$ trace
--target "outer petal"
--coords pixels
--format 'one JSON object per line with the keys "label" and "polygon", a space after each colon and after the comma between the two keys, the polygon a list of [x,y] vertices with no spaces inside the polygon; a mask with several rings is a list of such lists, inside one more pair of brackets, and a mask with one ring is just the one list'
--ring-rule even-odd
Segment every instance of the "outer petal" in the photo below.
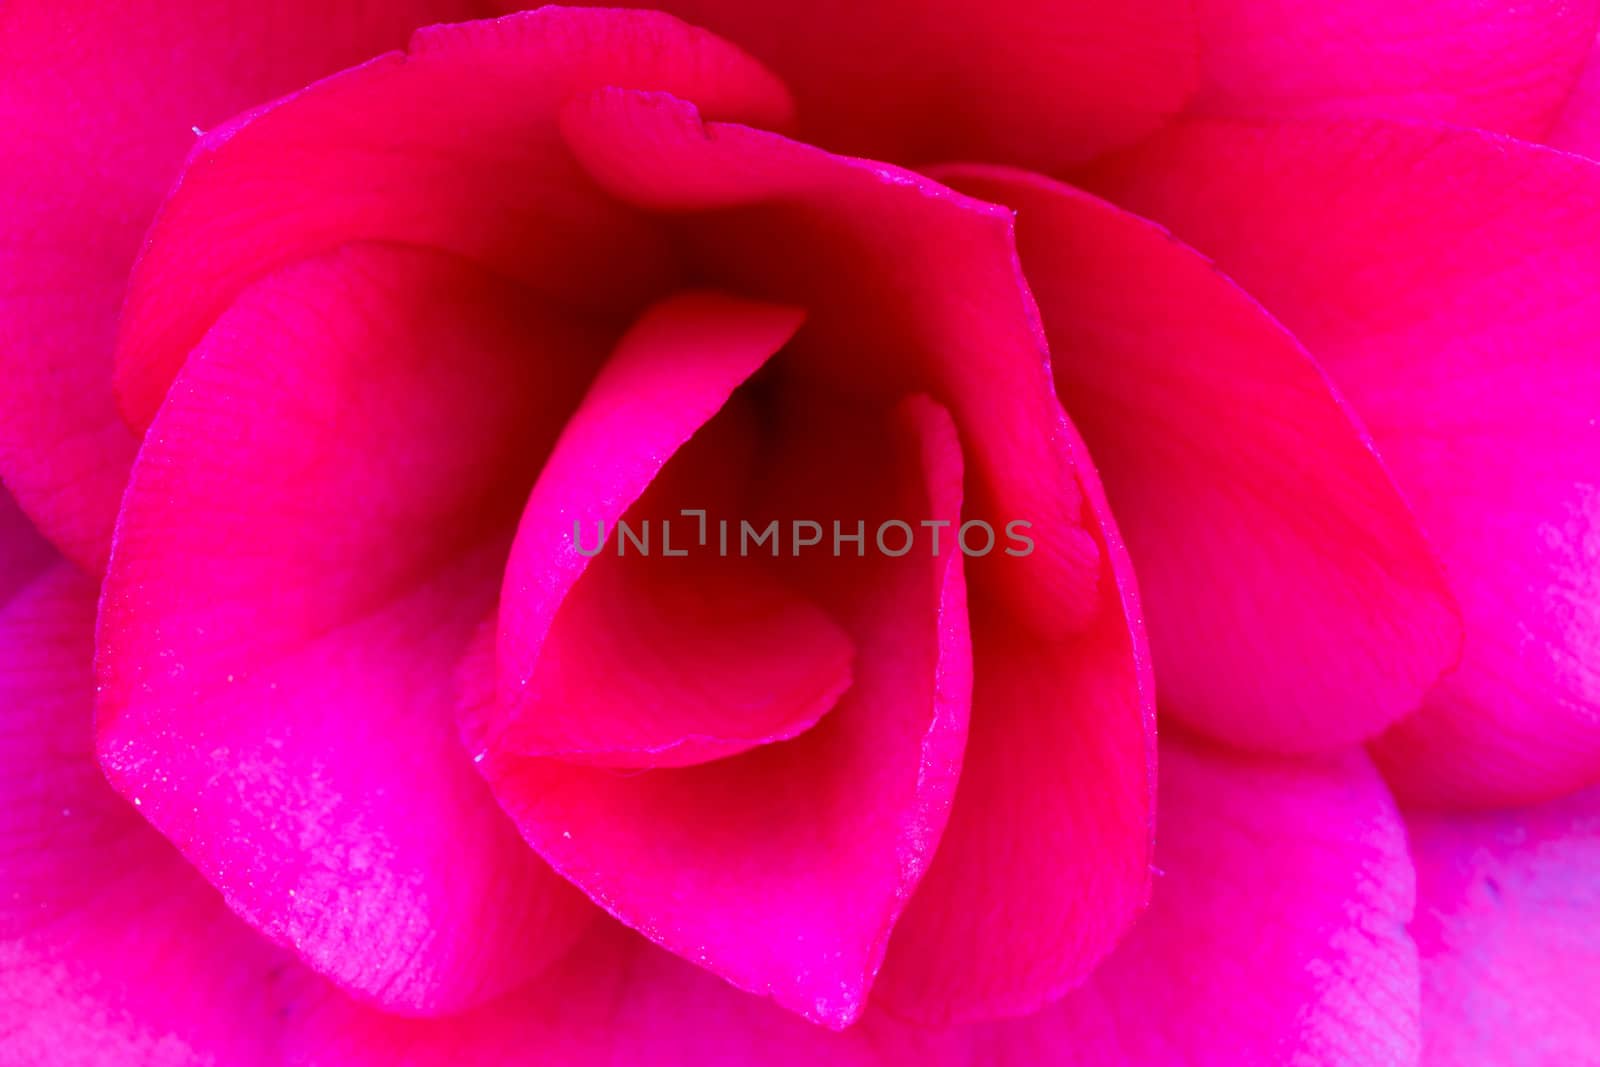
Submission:
{"label": "outer petal", "polygon": [[348,987],[404,1012],[458,1008],[510,987],[562,951],[593,911],[525,848],[476,775],[454,732],[455,662],[492,599],[519,500],[605,342],[547,319],[514,286],[442,255],[391,246],[354,246],[265,280],[241,298],[196,351],[144,443],[125,501],[100,615],[98,741],[106,773],[225,895],[233,909]]}
{"label": "outer petal", "polygon": [[17,0],[0,11],[0,205],[0,375],[0,472],[56,543],[87,570],[104,568],[113,520],[136,444],[116,413],[111,390],[111,355],[124,286],[142,234],[200,131],[244,109],[396,45],[417,25],[468,16],[467,0],[407,0],[383,4],[218,2],[196,5],[135,2],[88,6]]}
{"label": "outer petal", "polygon": [[233,919],[212,892],[104,781],[94,763],[92,742],[94,585],[63,562],[59,562],[0,606],[0,885],[0,1063],[45,1067],[118,1065],[275,1064],[270,976],[283,960]]}
{"label": "outer petal", "polygon": [[1536,0],[1514,3],[1497,0],[1416,0],[1399,4],[1370,0],[1197,0],[1204,72],[1193,109],[1207,114],[1296,118],[1355,116],[1435,120],[1531,137],[1546,132],[1575,82],[1600,16],[1595,0]]}
{"label": "outer petal", "polygon": [[975,1040],[1002,1066],[1065,1063],[1096,1067],[1255,1067],[1363,1067],[1415,1062],[1418,1040],[1417,951],[1403,929],[1413,907],[1414,880],[1399,816],[1381,780],[1361,753],[1289,762],[1236,755],[1181,739],[1169,731],[1161,741],[1162,777],[1156,883],[1150,910],[1083,988],[1029,1019],[987,1027]]}
{"label": "outer petal", "polygon": [[489,1005],[445,1020],[409,1020],[386,1015],[349,1000],[324,985],[307,984],[294,1000],[283,1042],[285,1067],[446,1067],[466,1063],[495,1067],[593,1067],[597,1064],[649,1064],[661,1067],[742,1067],[756,1063],[778,1067],[808,1067],[820,1063],[850,1067],[900,1067],[913,1062],[931,1067],[967,1067],[975,1064],[966,1033],[917,1030],[876,1014],[841,1034],[808,1023],[762,999],[742,992],[615,925],[606,923],[586,939],[556,971]]}
{"label": "outer petal", "polygon": [[1410,711],[1459,651],[1460,623],[1436,560],[1365,436],[1312,360],[1287,332],[1208,262],[1157,228],[1085,193],[1024,173],[969,167],[937,172],[970,193],[1017,209],[1020,250],[1049,334],[1058,388],[1090,446],[1135,562],[1149,622],[1163,711],[1235,744],[1289,751],[1328,749],[1363,740]]}
{"label": "outer petal", "polygon": [[1080,162],[1112,147],[1133,143],[1182,108],[1195,84],[1197,67],[1195,19],[1191,4],[1177,0],[1143,0],[1135,4],[1111,4],[1085,0],[1014,0],[994,6],[955,0],[878,0],[867,4],[845,0],[667,0],[628,6],[658,7],[711,30],[747,49],[777,73],[796,94],[801,138],[844,153],[905,163],[950,159],[986,159],[1049,168]]}
{"label": "outer petal", "polygon": [[598,86],[617,85],[677,91],[719,113],[770,123],[784,120],[790,105],[782,86],[746,56],[720,40],[656,12],[584,11],[550,7],[496,20],[430,28],[415,35],[406,56],[393,52],[208,132],[196,146],[133,274],[117,352],[117,389],[131,423],[146,426],[185,355],[241,288],[265,272],[347,241],[379,238],[439,248],[485,263],[542,293],[586,308],[632,309],[673,273],[664,247],[626,211],[605,200],[577,173],[556,135],[555,113],[567,95]]}
{"label": "outer petal", "polygon": [[[497,796],[541,854],[613,914],[651,939],[744,988],[836,1029],[858,1018],[892,925],[920,879],[945,823],[959,770],[972,685],[961,556],[948,548],[942,553],[795,560],[791,577],[843,627],[857,648],[853,684],[819,724],[798,738],[698,766],[629,774],[488,749],[481,765]],[[870,414],[844,407],[795,413],[799,423],[787,422],[768,481],[771,507],[785,515],[861,517],[874,529],[878,516],[914,515],[954,522],[960,514],[961,454],[948,414],[923,398],[898,410],[885,431]]]}
{"label": "outer petal", "polygon": [[1521,811],[1478,816],[1414,814],[1407,819],[1418,875],[1418,910],[1411,928],[1422,960],[1423,1062],[1428,1067],[1489,1063],[1515,1067],[1600,1061],[1600,1021],[1594,1009],[1595,990],[1600,988],[1600,789],[1593,788],[1555,803]]}
{"label": "outer petal", "polygon": [[1325,124],[1195,123],[1176,128],[1090,177],[1121,203],[1168,224],[1216,261],[1299,336],[1351,400],[1440,553],[1468,626],[1463,662],[1430,693],[1422,712],[1396,726],[1376,747],[1380,764],[1403,796],[1433,804],[1491,804],[1560,794],[1600,776],[1600,530],[1600,179],[1600,167],[1583,160],[1483,134],[1457,130],[1356,122]]}

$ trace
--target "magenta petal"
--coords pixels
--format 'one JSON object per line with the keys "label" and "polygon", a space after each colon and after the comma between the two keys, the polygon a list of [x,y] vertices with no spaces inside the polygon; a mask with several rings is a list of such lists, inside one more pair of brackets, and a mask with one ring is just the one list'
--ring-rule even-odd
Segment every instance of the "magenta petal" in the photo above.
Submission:
{"label": "magenta petal", "polygon": [[660,237],[601,195],[576,171],[556,135],[555,117],[562,100],[576,92],[608,85],[670,90],[701,102],[714,113],[780,123],[790,111],[785,89],[755,63],[726,43],[659,13],[548,8],[489,21],[434,27],[416,33],[406,55],[391,53],[211,130],[196,144],[179,184],[164,207],[131,279],[116,358],[117,392],[131,423],[145,427],[187,352],[240,289],[267,271],[350,240],[383,239],[439,248],[485,263],[543,293],[589,307],[632,307],[673,271]]}
{"label": "magenta petal", "polygon": [[1596,36],[1586,58],[1581,75],[1545,139],[1547,143],[1557,148],[1600,160],[1600,36]]}
{"label": "magenta petal", "polygon": [[53,540],[86,570],[101,571],[108,553],[112,524],[136,443],[118,416],[111,389],[112,347],[125,284],[145,229],[201,128],[402,42],[415,26],[469,15],[466,0],[410,0],[353,6],[315,2],[254,3],[217,0],[198,7],[132,0],[114,5],[73,6],[17,0],[0,12],[0,129],[6,130],[0,178],[0,341],[0,472]]}
{"label": "magenta petal", "polygon": [[[527,502],[503,581],[496,655],[498,681],[496,706],[471,709],[466,726],[471,746],[632,767],[694,763],[797,733],[814,723],[850,682],[851,640],[819,609],[764,575],[758,560],[716,559],[705,565],[664,555],[692,548],[699,528],[692,516],[631,515],[630,533],[643,535],[632,556],[617,527],[667,462],[796,331],[803,316],[793,309],[741,301],[710,293],[684,293],[652,307],[626,335],[563,431]],[[749,441],[718,441],[714,448],[749,450]],[[695,498],[685,502],[706,509],[711,501]],[[671,549],[671,532],[675,521],[679,547]]]}
{"label": "magenta petal", "polygon": [[1412,710],[1460,651],[1460,621],[1436,560],[1366,437],[1310,357],[1272,318],[1209,263],[1158,228],[1078,190],[1023,173],[980,168],[950,168],[938,173],[967,191],[1017,209],[1020,250],[1050,338],[1057,384],[1096,461],[1137,569],[1164,712],[1234,744],[1283,751],[1330,749],[1365,739]]}
{"label": "magenta petal", "polygon": [[557,968],[521,989],[473,1011],[442,1019],[415,1020],[386,1015],[342,996],[324,984],[303,983],[292,1001],[281,1039],[284,1067],[514,1067],[594,1067],[599,1064],[663,1067],[810,1067],[897,1067],[913,1063],[926,1067],[976,1067],[968,1035],[960,1031],[926,1031],[896,1023],[877,1012],[842,1034],[815,1026],[759,997],[745,993],[609,922],[596,928]]}
{"label": "magenta petal", "polygon": [[1152,690],[1130,575],[1124,570],[1115,581],[1130,592],[1124,604],[1109,604],[1087,635],[1047,644],[978,610],[973,623],[975,678],[970,736],[956,803],[940,849],[894,934],[874,1002],[918,1022],[934,1024],[1027,1014],[1081,982],[1124,934],[1148,900],[1153,799]]}
{"label": "magenta petal", "polygon": [[1418,1039],[1417,951],[1403,929],[1413,907],[1414,881],[1400,818],[1381,780],[1361,752],[1292,761],[1232,754],[1166,733],[1161,744],[1162,779],[1155,884],[1150,910],[1083,988],[1029,1019],[993,1025],[975,1039],[1004,1067],[1057,1062],[1071,1049],[1070,1062],[1090,1067],[1131,1064],[1194,1067],[1278,1067],[1283,1064],[1402,1064],[1415,1062]]}
{"label": "magenta petal", "polygon": [[[1182,108],[1195,84],[1198,59],[1194,12],[1183,0],[1144,0],[1132,5],[1091,0],[1014,0],[994,6],[960,0],[765,0],[665,0],[647,3],[711,30],[749,51],[778,74],[795,93],[800,138],[843,153],[904,163],[951,159],[990,159],[1048,169],[1079,162],[1109,148],[1133,143]],[[517,0],[497,0],[502,10],[518,6]]]}
{"label": "magenta petal", "polygon": [[1418,877],[1418,906],[1411,930],[1421,956],[1423,1063],[1429,1067],[1490,1063],[1514,1067],[1600,1062],[1600,1017],[1595,1010],[1595,991],[1600,988],[1600,787],[1523,811],[1478,815],[1412,814],[1406,819]]}
{"label": "magenta petal", "polygon": [[1600,168],[1585,160],[1478,132],[1374,123],[1243,124],[1197,122],[1174,128],[1089,177],[1121,204],[1164,223],[1212,257],[1303,341],[1357,410],[1439,554],[1468,628],[1461,665],[1431,691],[1421,712],[1395,726],[1376,746],[1377,759],[1402,796],[1430,804],[1495,805],[1557,795],[1600,777],[1600,570],[1593,565],[1600,520],[1600,423],[1595,419],[1600,380]]}
{"label": "magenta petal", "polygon": [[1202,85],[1193,107],[1204,114],[1293,118],[1360,116],[1449,122],[1530,137],[1546,131],[1576,79],[1600,15],[1596,0],[1532,0],[1520,3],[1413,0],[1401,3],[1368,0],[1199,0],[1197,14],[1202,44]]}
{"label": "magenta petal", "polygon": [[0,1062],[27,1066],[221,1063],[273,1065],[271,976],[284,960],[229,914],[212,892],[104,781],[94,761],[92,732],[94,585],[63,562],[58,564],[0,605],[0,886]]}
{"label": "magenta petal", "polygon": [[[971,682],[961,555],[947,551],[940,556],[822,558],[805,586],[849,634],[857,649],[853,685],[819,724],[796,739],[705,764],[631,774],[488,749],[481,766],[504,807],[543,856],[616,916],[673,952],[815,1021],[838,1028],[859,1016],[891,926],[916,885],[942,830],[960,766]],[[951,522],[960,514],[961,454],[949,414],[922,398],[898,408],[885,429],[871,419],[821,411],[807,414],[785,441],[784,460],[769,478],[773,502],[804,514],[927,515]]]}
{"label": "magenta petal", "polygon": [[1000,530],[1013,519],[1031,522],[1038,550],[1024,560],[993,552],[973,567],[1003,588],[1010,604],[1040,628],[1057,634],[1083,626],[1099,607],[1101,561],[1085,490],[1090,467],[1061,442],[1073,433],[1054,395],[1044,338],[1016,256],[1009,212],[953,192],[928,178],[887,165],[837,156],[765,131],[702,121],[693,104],[662,94],[605,90],[572,100],[562,115],[562,129],[580,162],[603,186],[625,201],[681,220],[689,255],[729,288],[807,308],[807,328],[792,348],[796,365],[845,394],[883,397],[925,392],[950,410],[962,432],[974,484],[968,511]]}
{"label": "magenta petal", "polygon": [[100,617],[98,743],[107,775],[251,923],[345,985],[396,1010],[426,1013],[460,1007],[510,987],[562,951],[593,911],[526,849],[474,772],[453,726],[455,664],[493,599],[519,501],[604,344],[533,312],[522,289],[446,256],[395,246],[353,246],[270,277],[244,294],[191,356],[141,450],[121,514]]}

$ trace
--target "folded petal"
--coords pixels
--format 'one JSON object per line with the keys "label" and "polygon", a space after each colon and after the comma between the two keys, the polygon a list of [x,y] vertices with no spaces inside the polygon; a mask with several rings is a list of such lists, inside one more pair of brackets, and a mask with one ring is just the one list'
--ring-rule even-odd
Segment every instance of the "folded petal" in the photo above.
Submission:
{"label": "folded petal", "polygon": [[1403,928],[1412,911],[1415,884],[1399,814],[1381,780],[1361,752],[1294,760],[1245,756],[1166,734],[1161,745],[1162,779],[1155,884],[1150,910],[1084,987],[1028,1019],[985,1027],[974,1040],[991,1055],[985,1062],[1018,1067],[1050,1061],[1090,1065],[1268,1067],[1288,1063],[1354,1067],[1415,1062],[1418,1042],[1417,952]]}
{"label": "folded petal", "polygon": [[[1130,5],[1097,3],[1092,0],[1030,0],[983,6],[955,0],[878,0],[874,2],[775,0],[758,4],[729,0],[666,0],[649,4],[705,27],[748,50],[779,75],[795,94],[801,139],[844,153],[908,163],[950,159],[990,159],[1048,169],[1082,161],[1112,147],[1131,144],[1181,109],[1194,87],[1199,63],[1192,5],[1174,0],[1148,0]],[[519,6],[518,0],[498,0],[501,11]]]}
{"label": "folded petal", "polygon": [[[1024,1011],[1076,981],[1114,941],[1143,900],[1149,842],[1151,687],[1132,575],[1085,451],[1055,398],[1038,313],[1018,268],[1009,212],[887,165],[844,159],[757,130],[702,121],[687,104],[659,95],[604,91],[569,103],[562,128],[582,163],[613,194],[676,219],[689,258],[726,284],[807,307],[807,326],[785,356],[796,375],[860,397],[924,389],[953,414],[971,462],[965,522],[987,522],[998,536],[1019,521],[1034,547],[968,560],[977,619],[990,632],[975,660],[975,702],[992,705],[976,722],[957,820],[902,926],[907,963],[887,962],[882,993],[903,1013],[938,1021]],[[1059,827],[1059,838],[1018,840],[995,813],[1042,806]],[[1059,879],[1038,895],[1037,863],[1063,863],[1059,845],[1068,839],[1084,869],[1105,869],[1101,880]],[[1007,750],[1018,731],[1040,739],[1023,754]],[[1076,760],[1093,771],[1071,780],[1061,772]]]}
{"label": "folded petal", "polygon": [[60,559],[0,606],[0,850],[0,1045],[0,1058],[9,1063],[55,1067],[68,1065],[275,1064],[270,1038],[276,1024],[271,979],[283,958],[230,915],[216,895],[104,780],[95,764],[92,738],[94,584]]}
{"label": "folded petal", "polygon": [[1088,177],[1121,204],[1166,224],[1216,261],[1307,345],[1360,415],[1439,554],[1467,624],[1462,664],[1431,691],[1421,712],[1392,728],[1375,748],[1379,762],[1402,797],[1427,804],[1486,805],[1556,796],[1600,777],[1600,571],[1593,563],[1600,540],[1600,359],[1600,165],[1567,155],[1472,131],[1366,122],[1293,124],[1194,122],[1165,133]]}
{"label": "folded petal", "polygon": [[1411,930],[1421,956],[1423,1063],[1427,1067],[1489,1063],[1514,1067],[1591,1062],[1600,1057],[1600,1022],[1594,1010],[1594,991],[1600,983],[1600,789],[1592,788],[1559,801],[1519,811],[1480,815],[1412,814],[1406,819],[1418,877],[1418,906]]}
{"label": "folded petal", "polygon": [[1412,0],[1404,5],[1364,0],[1199,0],[1197,13],[1202,55],[1201,85],[1192,109],[1209,115],[1296,117],[1368,116],[1407,120],[1435,120],[1531,137],[1547,131],[1576,80],[1600,15],[1595,0],[1536,0],[1511,4],[1493,0]]}
{"label": "folded petal", "polygon": [[[768,576],[758,560],[708,558],[693,541],[700,531],[691,517],[635,507],[665,464],[727,403],[733,391],[789,341],[803,318],[798,311],[706,293],[682,293],[651,308],[627,334],[567,424],[524,509],[503,583],[496,654],[497,698],[468,717],[469,745],[628,767],[694,763],[795,734],[813,724],[850,682],[851,640],[825,613]],[[723,465],[722,450],[750,450],[748,439],[707,439],[710,455],[684,455],[691,467]],[[685,500],[704,514],[707,498]],[[678,548],[672,548],[672,519],[677,518]]]}
{"label": "folded petal", "polygon": [[551,7],[494,20],[433,27],[414,34],[407,54],[390,53],[211,130],[197,143],[132,275],[116,356],[117,394],[132,425],[146,427],[183,358],[226,305],[250,281],[283,264],[354,240],[392,240],[446,250],[487,264],[547,296],[589,308],[634,308],[674,271],[654,233],[601,195],[577,172],[556,134],[555,117],[562,100],[576,92],[610,84],[675,91],[704,104],[710,111],[760,122],[782,122],[790,106],[782,85],[734,47],[657,12],[586,11]]}
{"label": "folded petal", "polygon": [[606,342],[548,316],[515,285],[452,258],[408,247],[351,246],[267,278],[240,297],[193,354],[145,442],[125,500],[100,615],[98,747],[107,775],[254,926],[342,984],[395,1010],[425,1013],[463,1007],[523,980],[564,949],[594,912],[526,849],[473,770],[454,728],[454,668],[478,621],[491,608],[519,502]]}
{"label": "folded petal", "polygon": [[1019,248],[1051,342],[1056,382],[1095,459],[1137,569],[1164,712],[1236,745],[1285,751],[1329,749],[1365,739],[1410,711],[1459,651],[1460,624],[1436,559],[1361,429],[1314,362],[1284,329],[1206,260],[1159,229],[1083,192],[1021,172],[963,166],[935,172],[968,192],[1018,210]]}
{"label": "folded petal", "polygon": [[[536,850],[601,905],[652,940],[743,988],[836,1029],[857,1019],[892,925],[914,889],[943,828],[960,766],[971,683],[961,556],[947,547],[942,554],[789,556],[779,574],[818,603],[855,643],[853,682],[818,724],[792,740],[697,765],[630,773],[488,748],[480,765],[500,801]],[[961,453],[949,415],[926,399],[915,399],[885,415],[839,405],[799,409],[782,418],[763,498],[751,500],[751,514],[781,507],[807,517],[858,516],[874,529],[880,517],[909,515],[953,523],[960,515]]]}
{"label": "folded petal", "polygon": [[401,43],[415,26],[469,16],[466,0],[417,0],[369,5],[222,2],[196,7],[144,2],[85,7],[22,0],[0,11],[0,127],[8,131],[0,152],[0,368],[0,472],[53,540],[85,569],[104,568],[112,524],[136,443],[117,414],[111,387],[112,351],[126,280],[146,228],[201,129]]}
{"label": "folded petal", "polygon": [[1099,608],[1100,559],[1082,482],[1092,477],[1059,442],[1071,433],[1050,382],[1048,351],[1016,255],[1009,211],[962,196],[920,175],[882,164],[836,156],[765,131],[703,121],[693,105],[665,94],[604,90],[574,99],[563,112],[562,129],[582,166],[618,199],[678,221],[681,254],[730,290],[806,307],[808,325],[793,347],[795,365],[845,395],[889,398],[924,392],[951,410],[963,435],[974,484],[968,511],[1000,530],[1013,520],[1031,522],[1038,550],[1025,560],[997,552],[974,562],[1034,624],[1057,634],[1083,625]]}

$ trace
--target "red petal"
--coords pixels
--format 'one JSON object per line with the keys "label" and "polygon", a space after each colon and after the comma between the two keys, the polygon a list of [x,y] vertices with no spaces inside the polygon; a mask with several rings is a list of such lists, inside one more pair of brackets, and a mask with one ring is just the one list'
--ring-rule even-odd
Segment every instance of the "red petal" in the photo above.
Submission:
{"label": "red petal", "polygon": [[[503,804],[539,852],[607,909],[653,940],[745,988],[829,1026],[842,1027],[858,1016],[892,924],[918,881],[942,829],[960,765],[971,683],[961,556],[946,549],[942,555],[823,557],[811,568],[796,560],[806,588],[849,634],[857,649],[853,685],[819,724],[795,740],[698,766],[630,774],[489,750],[481,765]],[[806,516],[930,516],[954,522],[960,512],[960,451],[948,414],[923,399],[901,407],[887,431],[847,407],[811,411],[787,427],[770,481],[772,503]],[[854,461],[853,477],[838,477]]]}
{"label": "red petal", "polygon": [[593,911],[526,849],[472,769],[454,731],[452,673],[476,623],[491,606],[517,506],[603,343],[542,317],[519,288],[445,256],[394,246],[353,246],[270,277],[241,296],[191,357],[145,441],[125,501],[99,623],[99,748],[109,776],[254,925],[342,983],[399,1011],[430,1012],[460,1007],[510,987],[562,951]]}
{"label": "red petal", "polygon": [[662,246],[631,214],[606,201],[575,170],[555,131],[556,110],[567,96],[600,85],[676,90],[720,113],[776,122],[788,116],[788,98],[773,78],[733,47],[656,12],[576,11],[552,7],[496,20],[430,28],[415,35],[408,55],[391,53],[209,132],[196,146],[133,274],[117,354],[117,388],[130,422],[145,427],[186,354],[228,302],[250,281],[283,264],[351,240],[382,239],[435,247],[481,261],[545,294],[591,307],[632,307],[673,271]]}
{"label": "red petal", "polygon": [[1201,87],[1193,108],[1206,114],[1295,118],[1358,116],[1441,121],[1530,137],[1547,130],[1575,81],[1600,16],[1595,0],[1530,0],[1518,3],[1415,0],[1397,4],[1374,0],[1198,0],[1198,18],[1204,61]]}
{"label": "red petal", "polygon": [[[962,791],[975,797],[941,850],[956,858],[938,861],[911,910],[930,909],[926,921],[907,916],[908,970],[885,976],[886,994],[905,1012],[942,1020],[1025,1010],[1080,978],[1116,937],[1143,899],[1148,844],[1150,688],[1131,575],[1086,456],[1054,396],[1036,311],[1019,273],[1008,213],[886,165],[843,159],[767,134],[732,125],[702,124],[691,107],[662,96],[607,91],[572,103],[562,125],[582,163],[617,195],[659,211],[691,214],[680,227],[694,260],[730,282],[808,307],[808,326],[792,347],[791,364],[807,375],[857,393],[926,389],[951,410],[971,452],[974,489],[964,519],[985,519],[998,531],[1013,521],[1030,522],[1038,551],[1019,558],[995,552],[969,564],[987,616],[991,664],[977,658],[977,702],[990,701]],[[1085,866],[1104,863],[1110,874],[1091,885],[1064,879],[1035,900],[1033,860],[1046,846],[992,833],[1018,805],[1042,804],[1083,849]],[[1026,753],[1021,771],[1001,750],[1017,730],[1035,730],[1044,741]],[[1093,773],[1064,782],[1060,769],[1076,756]],[[925,954],[936,948],[954,954],[928,974]],[[979,932],[1001,926],[1007,935],[988,940]]]}
{"label": "red petal", "polygon": [[1595,990],[1600,988],[1600,787],[1554,803],[1521,811],[1478,816],[1413,814],[1406,820],[1418,873],[1418,911],[1411,927],[1422,961],[1423,1063],[1431,1065],[1492,1063],[1509,1067],[1600,1062],[1600,1020],[1594,1009]]}
{"label": "red petal", "polygon": [[968,445],[976,485],[971,510],[1000,530],[1011,520],[1031,521],[1039,550],[1025,560],[994,553],[975,564],[1003,586],[1014,605],[1042,627],[1058,632],[1081,626],[1098,608],[1100,561],[1074,455],[1059,443],[1070,431],[1050,383],[1047,349],[1016,258],[1008,211],[961,196],[921,176],[881,164],[838,157],[768,132],[702,121],[692,105],[664,95],[604,90],[573,101],[563,114],[563,130],[582,164],[616,197],[670,215],[693,213],[682,227],[689,257],[731,288],[808,308],[807,329],[794,345],[796,364],[846,394],[891,397],[926,391],[952,411]]}
{"label": "red petal", "polygon": [[0,472],[53,540],[83,567],[98,572],[105,564],[112,524],[136,444],[116,412],[111,389],[112,348],[127,275],[147,226],[201,128],[398,44],[414,26],[469,14],[465,0],[404,0],[375,4],[213,2],[183,6],[134,0],[112,5],[69,6],[35,0],[14,0],[0,12],[0,129],[6,130],[0,180],[0,373],[8,384],[0,394]]}
{"label": "red petal", "polygon": [[1134,560],[1147,613],[1163,711],[1234,744],[1284,751],[1330,749],[1365,739],[1411,710],[1459,652],[1460,621],[1435,559],[1363,432],[1309,356],[1277,323],[1209,263],[1161,230],[1086,194],[1021,172],[963,168],[941,172],[967,191],[1019,210],[1019,245],[1051,339],[1057,385],[1092,449]]}
{"label": "red petal", "polygon": [[[474,710],[467,724],[470,746],[631,767],[695,763],[797,733],[814,723],[849,683],[850,640],[822,611],[765,576],[756,559],[682,563],[664,552],[686,552],[697,526],[684,515],[641,517],[633,507],[669,458],[726,403],[733,391],[791,339],[802,318],[798,311],[706,294],[682,294],[655,306],[628,333],[565,428],[527,503],[503,582],[497,648],[498,700]],[[631,557],[616,525],[627,514],[645,540]],[[713,440],[713,448],[749,450],[749,441]],[[655,558],[648,556],[650,523],[656,523]],[[677,550],[670,541],[673,518],[680,534]],[[685,503],[705,508],[708,500],[693,497]]]}
{"label": "red petal", "polygon": [[[959,0],[765,0],[667,0],[646,5],[669,11],[747,49],[777,73],[795,92],[801,139],[844,153],[905,163],[952,159],[990,159],[1048,169],[1082,161],[1110,148],[1133,143],[1182,108],[1194,86],[1198,61],[1193,9],[1181,0],[1143,0],[1136,4],[1110,4],[1087,0],[1035,0],[984,6]],[[518,6],[501,0],[501,10]]]}
{"label": "red petal", "polygon": [[1366,422],[1386,462],[1438,550],[1468,626],[1462,664],[1431,692],[1422,711],[1387,733],[1375,751],[1391,782],[1405,797],[1432,804],[1495,804],[1558,795],[1600,776],[1600,571],[1593,565],[1600,522],[1600,423],[1595,420],[1600,381],[1600,168],[1586,161],[1485,134],[1451,129],[1354,122],[1322,124],[1194,123],[1171,130],[1092,177],[1121,204],[1166,223],[1216,261],[1304,341]]}

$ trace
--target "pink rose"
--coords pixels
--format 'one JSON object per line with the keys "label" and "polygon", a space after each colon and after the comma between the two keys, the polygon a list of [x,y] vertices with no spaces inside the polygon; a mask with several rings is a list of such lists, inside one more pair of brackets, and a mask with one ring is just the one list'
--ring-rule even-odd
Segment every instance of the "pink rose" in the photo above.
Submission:
{"label": "pink rose", "polygon": [[99,12],[17,0],[0,9],[0,767],[0,1064],[310,1064],[1391,1065],[1600,1063],[1600,183],[1599,2],[1001,4],[669,1],[666,12],[457,3],[109,5]]}

